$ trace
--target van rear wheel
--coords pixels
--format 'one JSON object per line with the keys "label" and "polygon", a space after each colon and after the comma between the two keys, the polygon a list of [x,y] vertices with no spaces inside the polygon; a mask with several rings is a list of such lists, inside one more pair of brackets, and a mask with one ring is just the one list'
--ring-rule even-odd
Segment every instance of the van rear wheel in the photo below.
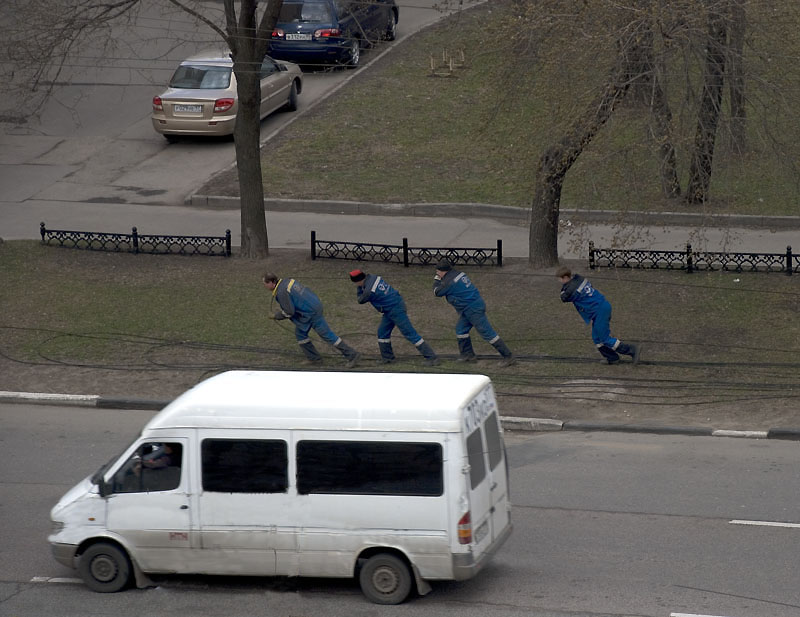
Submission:
{"label": "van rear wheel", "polygon": [[359,582],[363,593],[371,602],[388,605],[400,604],[406,599],[411,590],[412,578],[409,568],[405,562],[395,556],[383,553],[375,555],[368,559],[360,571]]}
{"label": "van rear wheel", "polygon": [[121,591],[129,584],[131,572],[131,564],[125,552],[112,544],[102,542],[90,546],[81,556],[79,561],[78,570],[86,585],[95,592],[110,593]]}

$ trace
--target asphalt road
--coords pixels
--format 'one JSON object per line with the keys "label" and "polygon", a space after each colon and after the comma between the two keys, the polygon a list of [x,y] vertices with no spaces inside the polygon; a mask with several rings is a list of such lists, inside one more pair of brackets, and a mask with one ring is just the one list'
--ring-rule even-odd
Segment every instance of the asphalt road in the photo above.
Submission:
{"label": "asphalt road", "polygon": [[[800,488],[800,450],[791,442],[599,433],[545,433],[508,436],[515,533],[490,566],[474,580],[458,583],[435,583],[433,593],[395,608],[368,604],[353,581],[195,577],[163,577],[156,588],[97,595],[75,580],[75,573],[53,561],[46,542],[49,510],[63,492],[127,445],[153,412],[10,404],[0,407],[0,535],[0,616],[31,617],[49,614],[68,616],[109,615],[120,617],[171,612],[187,615],[375,616],[392,614],[472,617],[633,615],[637,616],[708,615],[731,617],[793,617],[800,614],[797,556],[800,549],[800,512],[796,504]],[[795,527],[733,524],[734,520],[789,523]]]}

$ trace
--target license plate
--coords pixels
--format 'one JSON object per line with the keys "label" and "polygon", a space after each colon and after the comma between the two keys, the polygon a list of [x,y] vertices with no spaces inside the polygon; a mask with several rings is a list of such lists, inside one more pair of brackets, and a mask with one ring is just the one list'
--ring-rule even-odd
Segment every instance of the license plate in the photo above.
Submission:
{"label": "license plate", "polygon": [[202,113],[202,106],[198,105],[176,104],[173,109],[177,113]]}
{"label": "license plate", "polygon": [[480,544],[483,539],[488,535],[488,521],[486,521],[478,527],[475,533],[475,544]]}
{"label": "license plate", "polygon": [[309,41],[313,38],[311,34],[297,33],[286,33],[285,36],[286,40],[303,41]]}

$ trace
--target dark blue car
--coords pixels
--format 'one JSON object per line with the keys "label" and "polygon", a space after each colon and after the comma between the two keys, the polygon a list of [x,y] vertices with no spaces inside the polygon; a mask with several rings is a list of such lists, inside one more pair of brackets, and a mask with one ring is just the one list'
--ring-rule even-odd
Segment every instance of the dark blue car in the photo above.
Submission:
{"label": "dark blue car", "polygon": [[394,40],[396,36],[396,27],[399,15],[395,0],[284,0],[278,21],[273,32],[269,54],[273,59],[288,61],[303,65],[343,65],[353,67],[359,65],[361,49],[371,46],[379,40]]}

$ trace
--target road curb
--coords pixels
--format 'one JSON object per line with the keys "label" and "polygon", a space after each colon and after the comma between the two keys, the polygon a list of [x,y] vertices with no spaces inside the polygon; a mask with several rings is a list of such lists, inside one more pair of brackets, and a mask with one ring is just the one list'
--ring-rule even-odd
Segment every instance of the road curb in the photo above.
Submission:
{"label": "road curb", "polygon": [[563,430],[580,431],[584,432],[593,431],[664,434],[704,436],[712,436],[715,429],[702,427],[680,426],[624,424],[602,423],[596,423],[581,421],[566,421],[563,426]]}
{"label": "road curb", "polygon": [[[765,430],[748,430],[716,429],[703,427],[632,424],[600,423],[573,420],[563,421],[554,419],[501,416],[501,424],[505,430],[529,432],[573,431],[580,432],[609,432],[699,436],[714,436],[759,439],[788,440],[800,441],[800,428],[772,428]],[[124,410],[150,410],[159,411],[172,401],[119,397],[105,397],[97,395],[83,395],[0,391],[0,403],[21,403],[51,405],[56,404]]]}

